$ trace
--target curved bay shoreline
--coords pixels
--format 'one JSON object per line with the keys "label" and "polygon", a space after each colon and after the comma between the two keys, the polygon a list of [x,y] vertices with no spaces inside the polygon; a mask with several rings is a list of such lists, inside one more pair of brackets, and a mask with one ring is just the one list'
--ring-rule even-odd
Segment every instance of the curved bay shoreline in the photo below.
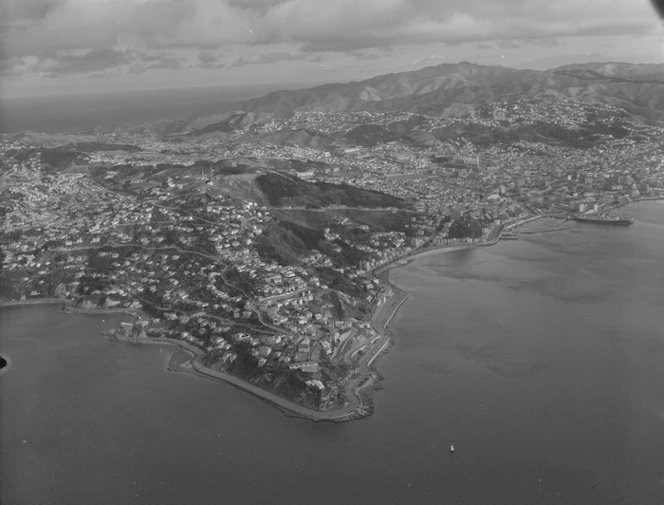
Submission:
{"label": "curved bay shoreline", "polygon": [[[204,354],[203,350],[185,341],[163,337],[155,338],[149,337],[136,340],[120,338],[116,335],[106,331],[107,340],[115,342],[122,342],[138,345],[169,345],[177,347],[169,359],[168,370],[184,372],[195,376],[222,381],[269,402],[287,416],[318,422],[328,422],[339,423],[367,417],[373,413],[373,399],[369,392],[370,388],[376,389],[383,378],[375,368],[374,363],[380,355],[388,351],[394,335],[389,329],[389,325],[409,297],[409,293],[394,285],[389,278],[390,270],[403,266],[420,257],[441,254],[470,248],[491,246],[498,243],[500,236],[486,242],[458,245],[437,246],[416,253],[374,270],[374,275],[392,288],[392,296],[374,310],[371,320],[371,326],[381,336],[357,349],[363,352],[357,363],[358,375],[346,384],[346,403],[343,407],[329,410],[316,410],[304,407],[263,389],[233,375],[205,367],[202,361]],[[63,304],[63,312],[102,314],[112,313],[129,315],[136,318],[147,317],[142,311],[133,309],[92,309],[75,307],[67,300],[56,298],[42,298],[36,299],[5,302],[0,301],[0,307],[46,304]],[[179,350],[185,352],[188,359],[175,355]]]}
{"label": "curved bay shoreline", "polygon": [[[370,396],[364,391],[383,378],[371,367],[375,359],[389,348],[392,335],[387,329],[389,324],[409,295],[390,283],[394,294],[376,309],[372,318],[372,327],[381,335],[381,339],[368,346],[369,350],[365,352],[358,362],[360,373],[346,385],[347,403],[341,408],[322,411],[306,408],[261,388],[233,375],[205,367],[202,361],[204,354],[203,350],[185,341],[165,337],[153,338],[149,337],[136,340],[119,338],[115,333],[103,332],[110,342],[121,342],[137,345],[167,345],[174,346],[188,354],[188,359],[175,364],[174,351],[169,360],[168,370],[179,371],[200,377],[222,381],[269,402],[288,416],[319,422],[344,422],[365,417],[372,413],[373,407]],[[36,305],[54,305],[61,304],[63,312],[87,314],[124,314],[138,318],[144,315],[140,311],[132,309],[91,309],[74,307],[68,300],[57,298],[41,298],[36,299],[13,301],[0,301],[0,308]]]}
{"label": "curved bay shoreline", "polygon": [[364,391],[369,387],[383,379],[371,365],[380,354],[387,351],[391,342],[392,334],[387,329],[391,321],[408,297],[408,293],[392,285],[393,295],[377,309],[372,318],[372,327],[381,334],[382,338],[369,346],[370,350],[364,353],[358,362],[360,373],[346,385],[347,403],[341,408],[320,411],[304,407],[252,384],[243,379],[221,371],[210,369],[203,364],[204,350],[184,341],[165,337],[132,340],[119,338],[115,335],[107,335],[110,341],[130,343],[136,345],[172,345],[185,352],[188,357],[184,360],[175,356],[176,350],[169,359],[168,370],[173,371],[184,372],[195,376],[222,381],[269,402],[289,417],[299,418],[317,422],[345,422],[366,417],[372,413],[373,407],[370,396]]}
{"label": "curved bay shoreline", "polygon": [[[168,338],[148,338],[137,340],[127,340],[113,336],[108,340],[139,345],[169,345],[177,347],[169,359],[168,370],[184,372],[195,376],[222,381],[269,402],[289,417],[299,418],[319,422],[345,422],[366,417],[373,413],[373,404],[369,389],[376,389],[383,378],[374,367],[374,363],[380,355],[387,352],[392,342],[393,335],[388,326],[409,297],[409,293],[399,288],[389,280],[389,274],[392,269],[407,265],[417,258],[473,248],[490,246],[498,243],[500,235],[494,239],[484,242],[430,247],[378,268],[373,274],[390,286],[393,292],[391,297],[376,309],[371,320],[372,328],[382,336],[379,340],[362,348],[365,352],[358,361],[359,374],[346,385],[347,403],[340,408],[323,411],[306,408],[232,375],[205,367],[202,362],[204,351],[189,343],[181,340]],[[40,298],[14,301],[0,301],[0,308],[6,307],[47,304],[62,304],[64,312],[103,314],[125,314],[136,318],[147,317],[142,311],[133,309],[91,309],[74,307],[68,300],[56,298]],[[633,203],[644,201],[662,200],[662,197],[630,200],[613,208],[617,208]],[[179,350],[186,353],[187,359],[175,355]],[[568,228],[561,228],[550,231],[562,231]],[[525,224],[520,222],[515,228]]]}
{"label": "curved bay shoreline", "polygon": [[[495,244],[499,239],[490,242],[442,247],[412,255],[377,269],[374,274],[392,288],[392,296],[376,308],[372,316],[371,327],[382,337],[358,349],[364,351],[357,364],[358,375],[345,385],[347,402],[340,408],[320,411],[304,407],[263,389],[233,375],[205,367],[202,361],[204,354],[203,350],[187,342],[177,339],[162,337],[157,338],[125,339],[105,331],[108,341],[129,343],[135,345],[171,345],[186,353],[189,359],[178,362],[175,358],[176,349],[169,359],[168,370],[184,372],[195,376],[222,381],[269,402],[287,416],[318,422],[328,422],[339,423],[363,418],[373,414],[373,401],[368,389],[376,388],[383,378],[375,368],[374,363],[381,354],[387,353],[392,342],[393,334],[389,329],[390,324],[400,309],[409,297],[409,294],[389,281],[389,271],[407,264],[418,257]],[[69,300],[57,298],[40,298],[14,301],[0,301],[0,308],[6,307],[48,304],[62,304],[62,312],[88,314],[125,314],[136,318],[147,317],[142,311],[133,309],[102,309],[74,307]]]}

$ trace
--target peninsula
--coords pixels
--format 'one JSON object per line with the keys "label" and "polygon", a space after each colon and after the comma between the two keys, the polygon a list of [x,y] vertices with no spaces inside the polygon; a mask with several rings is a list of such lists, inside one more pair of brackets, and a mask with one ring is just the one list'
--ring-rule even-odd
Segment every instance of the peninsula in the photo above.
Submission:
{"label": "peninsula", "polygon": [[[387,269],[422,256],[574,227],[572,215],[599,216],[631,200],[661,198],[664,193],[664,131],[658,117],[641,118],[639,104],[616,106],[615,96],[596,97],[588,103],[565,97],[533,94],[446,108],[444,114],[415,96],[401,100],[400,110],[319,110],[309,102],[307,110],[255,112],[270,105],[247,102],[233,112],[185,122],[52,135],[30,132],[0,136],[0,211],[4,224],[0,236],[0,301],[4,304],[50,301],[64,304],[66,310],[121,311],[134,316],[108,335],[113,340],[176,345],[170,369],[221,380],[268,400],[289,414],[318,421],[344,421],[368,415],[372,411],[371,391],[381,379],[373,365],[391,343],[389,324],[407,295],[388,282]],[[472,80],[482,71],[489,87],[500,89],[502,71],[461,63],[454,74]],[[429,79],[435,70],[410,75],[410,79]],[[387,94],[394,77],[384,76],[385,87]],[[450,68],[444,67],[440,79],[448,79]]]}

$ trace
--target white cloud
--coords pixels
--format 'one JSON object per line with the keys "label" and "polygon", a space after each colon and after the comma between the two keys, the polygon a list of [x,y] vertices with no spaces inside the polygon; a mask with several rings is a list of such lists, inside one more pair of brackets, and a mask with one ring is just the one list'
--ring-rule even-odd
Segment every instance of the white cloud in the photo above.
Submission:
{"label": "white cloud", "polygon": [[140,48],[218,48],[232,45],[284,43],[299,43],[304,51],[344,51],[374,47],[386,47],[407,43],[454,42],[505,39],[513,40],[576,35],[635,34],[661,29],[661,24],[648,0],[557,0],[366,0],[0,0],[0,37],[7,57],[37,54],[46,50],[94,49],[131,47]]}

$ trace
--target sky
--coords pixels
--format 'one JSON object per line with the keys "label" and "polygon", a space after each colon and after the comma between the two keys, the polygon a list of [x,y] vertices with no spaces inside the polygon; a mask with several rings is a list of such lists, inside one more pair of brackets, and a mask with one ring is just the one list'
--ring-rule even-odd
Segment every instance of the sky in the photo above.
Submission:
{"label": "sky", "polygon": [[664,25],[649,0],[39,0],[0,0],[0,97],[98,93],[114,91],[268,84],[276,86],[295,83],[346,82],[448,62],[469,61],[482,64],[541,69],[552,68],[563,64],[593,61],[623,61],[637,63],[664,63]]}

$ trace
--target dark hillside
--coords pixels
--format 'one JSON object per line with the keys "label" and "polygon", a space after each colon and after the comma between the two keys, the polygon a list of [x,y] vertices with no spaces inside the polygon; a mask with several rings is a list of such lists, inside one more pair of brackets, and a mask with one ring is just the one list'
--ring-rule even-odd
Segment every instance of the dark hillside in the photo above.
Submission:
{"label": "dark hillside", "polygon": [[468,216],[464,216],[459,220],[455,220],[451,223],[448,235],[449,238],[478,238],[482,236],[482,229],[481,225],[478,221],[473,219]]}
{"label": "dark hillside", "polygon": [[198,130],[193,131],[188,133],[187,136],[192,137],[203,135],[209,133],[217,132],[228,133],[234,131],[235,128],[227,121],[223,121],[211,124]]}
{"label": "dark hillside", "polygon": [[385,126],[373,124],[362,124],[355,127],[348,131],[345,136],[348,141],[361,146],[372,147],[380,143],[384,143],[396,140],[400,140],[413,141],[409,134],[424,122],[424,118],[420,116],[414,116],[409,119],[394,121]]}
{"label": "dark hillside", "polygon": [[500,126],[492,126],[474,123],[450,125],[442,128],[434,129],[433,134],[441,141],[461,138],[477,145],[489,145],[499,143],[507,144],[522,141],[560,144],[576,148],[591,148],[601,135],[611,135],[618,139],[629,135],[629,131],[620,123],[608,124],[600,121],[588,122],[576,128],[572,128],[543,121],[538,121],[532,124],[520,124]]}
{"label": "dark hillside", "polygon": [[256,238],[256,249],[261,258],[269,262],[273,261],[283,265],[301,265],[300,257],[308,252],[302,240],[293,232],[276,224],[273,224]]}
{"label": "dark hillside", "polygon": [[300,263],[300,258],[315,250],[329,257],[333,264],[338,267],[354,266],[366,258],[366,253],[352,246],[341,239],[337,239],[333,243],[327,240],[321,230],[307,227],[292,221],[281,221],[271,225],[258,237],[256,243],[258,252],[263,259],[276,261],[283,264],[296,265]]}
{"label": "dark hillside", "polygon": [[80,142],[72,146],[77,150],[83,152],[112,151],[118,151],[135,152],[142,151],[141,147],[131,144],[117,144],[101,142]]}
{"label": "dark hillside", "polygon": [[68,146],[61,146],[63,147],[49,148],[42,148],[40,151],[40,160],[47,170],[52,169],[63,169],[68,167],[80,159],[81,153],[73,148]]}
{"label": "dark hillside", "polygon": [[347,185],[339,185],[328,183],[311,183],[295,177],[270,172],[257,177],[255,183],[265,196],[269,204],[275,206],[286,206],[318,208],[332,206],[339,206],[373,208],[404,208],[408,206],[406,202],[398,198],[375,191],[366,190]]}
{"label": "dark hillside", "polygon": [[383,143],[398,139],[399,138],[399,134],[395,132],[391,132],[386,128],[382,126],[373,124],[364,124],[352,128],[346,135],[346,139],[349,141],[362,146],[372,147],[379,143]]}

